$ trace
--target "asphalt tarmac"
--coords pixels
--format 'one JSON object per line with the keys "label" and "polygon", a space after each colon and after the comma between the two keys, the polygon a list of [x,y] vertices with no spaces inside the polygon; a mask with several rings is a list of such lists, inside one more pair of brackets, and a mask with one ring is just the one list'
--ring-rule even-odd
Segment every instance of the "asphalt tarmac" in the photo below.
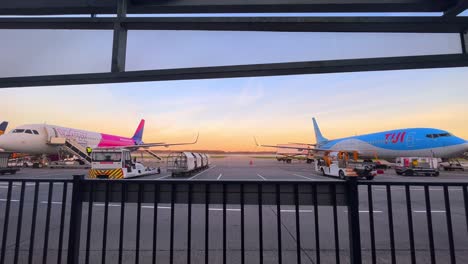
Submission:
{"label": "asphalt tarmac", "polygon": [[[194,181],[209,180],[227,181],[231,180],[264,181],[274,180],[303,181],[339,180],[334,178],[324,177],[313,171],[313,165],[302,162],[284,164],[272,159],[261,159],[244,156],[228,156],[214,159],[210,168],[197,174],[177,179]],[[58,256],[63,187],[63,183],[41,183],[38,188],[38,206],[32,259],[34,263],[49,262],[56,263]],[[13,185],[5,263],[13,263],[17,235],[20,231],[18,262],[27,263],[30,249],[35,183],[27,182],[24,187],[25,194],[21,225],[19,229],[17,222],[19,213],[21,184],[16,181]],[[388,197],[385,186],[372,186],[376,255],[377,263],[391,263]],[[394,232],[395,256],[397,263],[411,263],[405,189],[401,186],[391,186],[391,195]],[[446,211],[442,186],[430,187],[431,213],[436,261],[440,263],[450,262],[447,230]],[[411,186],[411,193],[416,259],[418,263],[430,263],[429,238],[424,189],[418,186]],[[457,263],[468,263],[468,235],[462,187],[448,187]],[[301,205],[299,213],[301,252],[301,263],[318,263],[314,215],[314,207]],[[332,206],[318,206],[320,263],[336,263],[336,256]],[[283,263],[297,263],[296,215],[293,206],[280,206],[282,259]],[[263,245],[264,263],[278,263],[277,219],[278,211],[276,206],[263,206]],[[245,209],[245,263],[259,263],[259,231],[258,206],[249,204]],[[193,205],[191,224],[191,263],[205,263],[205,210],[203,205]],[[240,210],[239,205],[227,205],[227,263],[241,263]],[[209,205],[209,263],[221,263],[223,244],[222,205]],[[172,208],[167,204],[158,204],[156,260],[160,263],[168,263],[170,255],[170,219]],[[139,250],[139,263],[152,263],[153,229],[154,204],[143,204],[141,211]],[[187,263],[187,205],[176,205],[174,209],[174,263]],[[136,254],[137,208],[136,204],[127,204],[125,208],[123,250],[122,263],[135,263]],[[104,204],[95,203],[93,207],[93,219],[90,231],[89,248],[89,263],[102,262]],[[120,204],[111,203],[109,207],[105,262],[110,263],[118,262],[120,214]],[[360,220],[363,263],[371,263],[370,220],[366,186],[360,186]],[[435,182],[468,182],[468,172],[442,172],[439,177],[405,177],[396,175],[391,169],[373,181],[412,182],[428,181]],[[68,179],[77,174],[86,174],[85,170],[63,169],[23,169],[13,178],[41,179],[45,178]],[[339,255],[341,263],[349,263],[349,239],[346,207],[338,206],[337,211],[338,221]],[[88,204],[84,202],[83,206],[80,262],[85,263]],[[0,181],[0,239],[4,233],[7,184]],[[137,179],[163,180],[172,178],[161,165],[162,173]],[[50,198],[50,223],[49,236],[45,236],[46,218],[50,187],[52,191]],[[71,184],[67,184],[68,190],[64,230],[68,228]],[[62,246],[67,247],[68,235],[65,231]],[[65,261],[66,251],[62,252],[62,260]],[[48,251],[43,249],[47,239]]]}

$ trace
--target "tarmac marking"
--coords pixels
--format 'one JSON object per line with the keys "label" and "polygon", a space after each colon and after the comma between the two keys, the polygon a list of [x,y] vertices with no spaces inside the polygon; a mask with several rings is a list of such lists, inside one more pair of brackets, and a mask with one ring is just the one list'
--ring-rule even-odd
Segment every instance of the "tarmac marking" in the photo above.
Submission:
{"label": "tarmac marking", "polygon": [[219,175],[217,179],[218,180],[220,180],[221,176],[222,178],[222,173],[220,174]]}
{"label": "tarmac marking", "polygon": [[191,180],[200,175],[216,167],[216,165],[215,165],[211,167],[193,176],[188,179],[189,180]]}
{"label": "tarmac marking", "polygon": [[[373,190],[378,191],[386,191],[386,188],[383,188],[379,186],[380,187],[374,187]],[[413,191],[424,191],[424,188],[411,188],[410,186],[410,190]],[[448,188],[449,191],[462,191],[462,190],[461,186],[460,188]],[[441,191],[444,189],[442,188],[429,188],[430,191]],[[397,188],[393,187],[391,187],[391,190],[404,190],[404,188],[402,187]]]}
{"label": "tarmac marking", "polygon": [[[359,210],[359,213],[368,213],[371,211],[365,210]],[[377,210],[373,210],[373,213],[383,213],[383,211]],[[346,210],[343,211],[346,213],[348,213],[348,211]]]}
{"label": "tarmac marking", "polygon": [[[18,202],[21,200],[11,199],[9,200],[12,202]],[[0,201],[5,201],[6,203],[7,199],[0,199]]]}
{"label": "tarmac marking", "polygon": [[316,179],[311,178],[298,174],[292,174],[292,175],[300,177],[314,181],[316,181]]}
{"label": "tarmac marking", "polygon": [[[62,202],[56,202],[52,201],[51,204],[62,204]],[[46,201],[41,201],[40,203],[45,204],[49,203]]]}
{"label": "tarmac marking", "polygon": [[161,179],[163,179],[172,175],[170,174],[166,175],[165,175],[158,178],[156,178],[156,180]]}
{"label": "tarmac marking", "polygon": [[[280,212],[291,213],[295,213],[296,211],[297,210],[289,209],[284,209],[280,210]],[[311,213],[314,211],[312,210],[299,210],[299,213]]]}
{"label": "tarmac marking", "polygon": [[[444,213],[447,211],[441,210],[431,210],[431,213]],[[425,213],[428,211],[424,210],[413,210],[414,213]]]}
{"label": "tarmac marking", "polygon": [[264,181],[268,180],[261,175],[257,173],[257,177],[258,176],[264,180],[266,180]]}
{"label": "tarmac marking", "polygon": [[[29,186],[35,186],[35,183],[27,183],[24,185]],[[12,186],[20,186],[23,184],[19,183],[13,183]],[[9,184],[6,182],[1,182],[0,185],[7,185]],[[0,186],[1,189],[2,186]]]}

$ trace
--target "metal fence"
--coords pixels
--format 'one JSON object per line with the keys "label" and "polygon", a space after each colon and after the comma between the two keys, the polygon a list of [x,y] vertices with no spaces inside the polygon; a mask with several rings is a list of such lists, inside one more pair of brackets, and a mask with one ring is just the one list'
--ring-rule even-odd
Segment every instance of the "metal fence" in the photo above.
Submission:
{"label": "metal fence", "polygon": [[0,263],[211,263],[378,263],[384,260],[393,263],[462,262],[468,258],[468,183],[384,182],[330,181],[214,181],[86,180],[80,175],[70,180],[0,179],[0,213],[0,224],[3,224]]}

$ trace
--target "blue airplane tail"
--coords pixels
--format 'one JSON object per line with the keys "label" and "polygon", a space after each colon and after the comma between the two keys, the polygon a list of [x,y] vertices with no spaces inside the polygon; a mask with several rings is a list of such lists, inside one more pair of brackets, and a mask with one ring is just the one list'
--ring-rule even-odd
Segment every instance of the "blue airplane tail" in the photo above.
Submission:
{"label": "blue airplane tail", "polygon": [[329,140],[323,136],[320,130],[315,118],[312,118],[313,124],[314,126],[314,130],[316,138],[316,143],[319,144],[323,143]]}
{"label": "blue airplane tail", "polygon": [[145,121],[146,120],[142,119],[134,134],[132,138],[137,144],[141,144],[144,142],[142,141],[143,133],[144,129]]}
{"label": "blue airplane tail", "polygon": [[5,121],[1,123],[0,126],[0,135],[4,134],[8,126],[8,122]]}

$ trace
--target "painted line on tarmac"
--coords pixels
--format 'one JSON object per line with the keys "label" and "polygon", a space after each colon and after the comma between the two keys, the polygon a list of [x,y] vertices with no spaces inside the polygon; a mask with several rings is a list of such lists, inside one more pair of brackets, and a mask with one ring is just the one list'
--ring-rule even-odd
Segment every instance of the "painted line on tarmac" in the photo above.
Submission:
{"label": "painted line on tarmac", "polygon": [[[371,211],[365,210],[359,210],[359,213],[368,213]],[[377,210],[373,210],[373,213],[383,213],[383,211]],[[346,213],[348,213],[348,211],[346,210],[343,211]]]}
{"label": "painted line on tarmac", "polygon": [[[56,202],[52,201],[51,204],[62,204],[62,202]],[[43,204],[47,204],[49,202],[45,201],[42,201],[39,203]]]}
{"label": "painted line on tarmac", "polygon": [[264,180],[264,181],[268,180],[261,175],[257,173],[257,177],[258,176]]}
{"label": "painted line on tarmac", "polygon": [[[11,199],[10,198],[10,202],[18,202],[21,200]],[[0,201],[2,201],[6,202],[8,200],[6,199],[0,199]]]}
{"label": "painted line on tarmac", "polygon": [[188,180],[192,180],[198,176],[216,167],[216,165],[215,165],[211,167],[193,176],[188,179]]}
{"label": "painted line on tarmac", "polygon": [[219,175],[217,179],[218,180],[220,180],[221,176],[222,178],[222,173],[220,174]]}
{"label": "painted line on tarmac", "polygon": [[[383,188],[379,186],[380,187],[374,187],[373,190],[378,191],[386,191],[386,188]],[[416,187],[417,188],[411,188],[410,186],[410,191],[424,191],[424,188],[420,188]],[[392,191],[401,190],[401,191],[406,190],[402,187],[397,187],[399,188],[391,187],[391,188]],[[443,188],[429,188],[429,191],[443,191]],[[460,188],[448,188],[449,191],[462,191],[462,190],[461,186]]]}
{"label": "painted line on tarmac", "polygon": [[292,175],[300,177],[314,181],[316,181],[316,179],[311,178],[298,174],[292,174]]}
{"label": "painted line on tarmac", "polygon": [[[233,212],[241,212],[241,209],[235,208],[226,208],[226,211]],[[286,213],[294,213],[297,212],[293,209],[282,209],[281,212]],[[100,207],[104,207],[106,203],[93,203],[93,206]],[[120,204],[110,203],[109,202],[108,207],[119,207],[122,205]],[[223,208],[210,208],[207,210],[212,211],[223,211]],[[314,211],[312,210],[299,210],[299,213],[311,213]],[[166,206],[159,206],[156,208],[161,209],[166,209],[170,210],[173,208]],[[150,209],[154,209],[154,206],[148,206],[142,205],[141,208]],[[56,205],[61,205],[62,203],[63,202],[53,201],[52,200],[51,204]],[[21,200],[11,199],[10,202],[18,202]],[[41,204],[46,204],[49,202],[47,201],[40,201]],[[358,211],[361,213],[367,213],[370,211]],[[374,213],[382,213],[382,211],[374,211]],[[5,202],[6,202],[6,199],[0,199],[0,201]],[[444,211],[431,211],[434,212],[446,212]],[[413,211],[416,212],[426,212],[424,211]]]}
{"label": "painted line on tarmac", "polygon": [[156,180],[163,179],[168,177],[172,175],[170,174],[166,175],[165,175],[158,178],[156,178]]}
{"label": "painted line on tarmac", "polygon": [[[281,210],[280,211],[280,212],[289,213],[294,213],[297,211],[293,209],[283,209]],[[311,213],[314,211],[312,210],[299,210],[299,213]]]}
{"label": "painted line on tarmac", "polygon": [[[13,183],[12,186],[14,187],[23,185],[20,183]],[[25,186],[35,186],[35,183],[26,183]],[[8,183],[6,182],[1,182],[0,185],[8,185]],[[1,189],[3,186],[0,186]],[[7,187],[9,186],[4,186]]]}
{"label": "painted line on tarmac", "polygon": [[[431,213],[446,213],[446,211],[444,210],[431,210]],[[424,210],[413,210],[414,213],[425,213],[428,211]]]}

